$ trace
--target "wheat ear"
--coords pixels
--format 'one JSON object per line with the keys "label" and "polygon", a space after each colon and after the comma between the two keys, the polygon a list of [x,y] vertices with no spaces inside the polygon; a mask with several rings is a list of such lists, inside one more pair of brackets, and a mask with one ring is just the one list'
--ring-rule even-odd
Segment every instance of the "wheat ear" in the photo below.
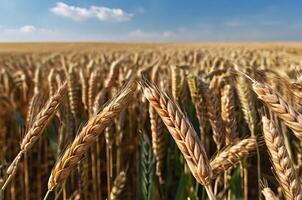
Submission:
{"label": "wheat ear", "polygon": [[157,112],[162,119],[176,143],[178,147],[184,156],[192,173],[198,182],[206,186],[210,184],[212,173],[206,153],[193,127],[185,115],[180,109],[176,102],[170,98],[163,92],[159,91],[155,86],[143,79],[142,84],[144,95],[148,100],[150,104]]}
{"label": "wheat ear", "polygon": [[79,116],[79,86],[77,78],[76,70],[74,65],[71,65],[68,71],[67,77],[68,89],[68,94],[70,110],[73,116],[75,122]]}
{"label": "wheat ear", "polygon": [[287,126],[292,130],[296,137],[298,137],[301,141],[302,139],[302,115],[296,111],[288,104],[281,98],[276,94],[274,93],[272,89],[265,85],[254,81],[253,85],[253,89],[260,99],[266,103],[268,107],[274,111],[277,115],[278,117],[282,119]]}
{"label": "wheat ear", "polygon": [[275,124],[264,116],[262,118],[263,127],[263,131],[265,142],[271,157],[274,168],[280,184],[283,190],[286,199],[302,199],[300,183],[295,171],[292,161],[289,156],[287,150],[285,146],[283,137],[276,127]]}
{"label": "wheat ear", "polygon": [[50,97],[50,98],[46,104],[41,110],[36,117],[28,132],[25,135],[21,143],[21,151],[26,152],[27,152],[40,136],[43,132],[46,127],[63,101],[64,98],[66,93],[66,83],[65,83],[59,87],[55,95]]}
{"label": "wheat ear", "polygon": [[123,60],[126,57],[120,57],[120,58],[112,62],[111,64],[109,73],[105,81],[104,82],[104,86],[105,88],[109,88],[114,86],[116,85],[116,81],[118,77],[120,64]]}
{"label": "wheat ear", "polygon": [[207,123],[206,112],[205,101],[202,96],[202,94],[198,86],[198,80],[196,76],[190,75],[187,78],[187,80],[191,96],[193,104],[194,104],[196,112],[197,119],[198,119],[201,137],[200,136],[202,143],[203,141],[205,145],[206,136],[207,132],[206,131]]}
{"label": "wheat ear", "polygon": [[61,86],[60,86],[55,95],[50,97],[48,101],[35,118],[32,124],[26,133],[21,143],[21,149],[17,156],[16,156],[14,160],[8,168],[7,173],[9,176],[2,188],[4,190],[7,185],[15,174],[17,167],[24,153],[28,152],[35,143],[41,136],[43,132],[48,125],[50,121],[61,104],[62,103],[66,93],[67,88],[67,84],[65,83]]}
{"label": "wheat ear", "polygon": [[248,87],[248,83],[245,81],[247,80],[242,77],[239,77],[237,81],[237,93],[239,97],[242,111],[244,116],[244,118],[248,125],[252,136],[254,136],[256,133],[257,119],[257,114],[254,98],[253,96],[254,94],[250,88]]}
{"label": "wheat ear", "polygon": [[98,90],[97,83],[98,85],[98,79],[99,79],[97,71],[95,71],[97,70],[93,71],[90,75],[88,83],[88,110],[89,116],[92,116],[93,114],[93,107],[96,94]]}
{"label": "wheat ear", "polygon": [[89,111],[88,106],[89,108],[88,101],[88,77],[86,77],[86,75],[82,67],[81,69],[80,67],[79,74],[81,86],[81,96],[82,102],[84,106],[84,108],[88,111]]}
{"label": "wheat ear", "polygon": [[224,123],[225,127],[226,139],[226,144],[228,145],[234,142],[234,139],[238,137],[237,128],[237,124],[235,106],[235,97],[233,89],[231,85],[228,84],[223,87],[223,90],[221,98],[221,113],[222,119]]}
{"label": "wheat ear", "polygon": [[140,163],[139,170],[140,182],[139,180],[140,188],[139,186],[140,199],[146,199],[144,200],[150,199],[154,199],[154,191],[155,183],[154,179],[155,173],[155,162],[156,160],[151,147],[150,141],[148,137],[145,133],[142,133],[141,137],[140,146]]}
{"label": "wheat ear", "polygon": [[48,190],[54,190],[56,186],[66,179],[88,149],[102,132],[112,121],[112,119],[118,115],[122,110],[122,109],[126,107],[130,101],[136,88],[136,82],[132,79],[127,85],[125,89],[118,95],[100,112],[96,115],[90,118],[79,134],[72,143],[69,148],[67,148],[62,157],[58,161],[54,167],[49,178],[48,185]]}
{"label": "wheat ear", "polygon": [[268,185],[268,183],[266,179],[264,179],[260,181],[261,191],[262,195],[263,195],[265,200],[277,200],[279,199],[271,189]]}
{"label": "wheat ear", "polygon": [[163,125],[164,127],[164,125],[161,119],[156,112],[154,108],[150,106],[149,109],[149,114],[151,127],[152,139],[152,147],[156,160],[156,174],[159,178],[159,182],[162,184],[164,180],[163,175],[164,162],[166,150],[166,144],[164,130]]}
{"label": "wheat ear", "polygon": [[263,188],[261,192],[262,192],[262,193],[265,198],[265,200],[278,200],[278,198],[274,193],[269,187],[264,187],[266,188]]}
{"label": "wheat ear", "polygon": [[179,102],[179,98],[181,97],[180,92],[181,94],[181,78],[180,71],[179,67],[175,66],[171,66],[171,78],[172,94],[173,98],[178,102]]}
{"label": "wheat ear", "polygon": [[126,171],[121,171],[115,179],[114,182],[110,195],[110,199],[113,200],[123,199],[122,198],[122,194],[125,188],[126,184]]}
{"label": "wheat ear", "polygon": [[205,83],[200,79],[198,79],[198,86],[200,90],[202,93],[206,107],[206,113],[209,121],[213,130],[213,139],[217,146],[217,149],[220,149],[224,142],[225,136],[225,130],[223,122],[221,116],[220,107],[220,103],[218,98],[216,94],[210,89],[206,83]]}
{"label": "wheat ear", "polygon": [[217,176],[218,174],[223,172],[237,164],[241,159],[248,155],[257,148],[257,139],[252,137],[242,140],[236,144],[227,148],[221,152],[216,155],[214,159],[210,162],[211,167],[213,171],[214,176]]}
{"label": "wheat ear", "polygon": [[48,78],[48,79],[49,95],[52,96],[55,94],[56,88],[56,82],[55,77],[56,73],[55,75],[55,70],[56,69],[52,68],[49,73]]}

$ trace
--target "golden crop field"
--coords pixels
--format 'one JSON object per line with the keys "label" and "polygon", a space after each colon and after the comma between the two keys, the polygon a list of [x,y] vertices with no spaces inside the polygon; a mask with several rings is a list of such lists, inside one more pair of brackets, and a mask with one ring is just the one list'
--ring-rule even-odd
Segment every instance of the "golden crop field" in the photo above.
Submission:
{"label": "golden crop field", "polygon": [[193,200],[198,199],[264,199],[268,200],[287,199],[302,199],[301,177],[302,161],[302,61],[302,43],[213,43],[187,44],[75,43],[7,43],[0,46],[0,200],[61,199],[65,200],[138,199],[148,200],[159,199]]}

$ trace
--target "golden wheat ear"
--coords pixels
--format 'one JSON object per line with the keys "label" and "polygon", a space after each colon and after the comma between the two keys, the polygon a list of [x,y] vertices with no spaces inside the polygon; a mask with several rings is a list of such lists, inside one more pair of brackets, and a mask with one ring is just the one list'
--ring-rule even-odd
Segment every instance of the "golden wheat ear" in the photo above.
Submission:
{"label": "golden wheat ear", "polygon": [[36,142],[42,135],[45,129],[48,125],[61,104],[62,103],[66,93],[67,89],[67,84],[65,83],[59,87],[56,93],[52,96],[50,98],[42,108],[35,118],[34,119],[27,131],[21,142],[20,149],[19,153],[18,154],[10,165],[7,170],[8,177],[4,184],[2,187],[3,191],[4,190],[15,174],[19,163],[21,159],[24,154],[29,152],[29,151]]}
{"label": "golden wheat ear", "polygon": [[262,179],[260,182],[261,188],[261,192],[265,199],[266,200],[277,200],[279,199],[268,185],[267,181],[266,179]]}
{"label": "golden wheat ear", "polygon": [[258,96],[271,110],[275,112],[280,119],[282,119],[285,124],[292,130],[296,137],[302,140],[302,114],[293,109],[294,108],[290,105],[280,97],[270,88],[266,85],[255,82],[253,85],[253,89]]}
{"label": "golden wheat ear", "polygon": [[264,139],[270,155],[278,180],[283,190],[284,196],[288,199],[300,199],[302,198],[300,182],[295,171],[293,163],[288,154],[288,152],[284,143],[284,140],[282,135],[279,131],[274,122],[270,120],[265,116],[262,117],[263,129]]}
{"label": "golden wheat ear", "polygon": [[136,90],[136,81],[132,78],[126,85],[124,89],[116,96],[98,113],[90,118],[87,123],[76,137],[70,146],[66,150],[61,157],[57,162],[53,169],[49,178],[48,185],[48,190],[52,191],[69,176],[71,172],[76,166],[84,154],[95,141],[98,137],[103,131],[122,110],[129,104],[133,97],[133,95]]}
{"label": "golden wheat ear", "polygon": [[189,166],[192,173],[198,182],[206,186],[210,184],[211,179],[212,175],[212,171],[209,165],[208,159],[204,149],[193,127],[189,121],[179,107],[175,101],[168,97],[168,95],[162,92],[154,85],[147,81],[148,80],[142,79],[141,84],[144,95],[149,101],[151,106],[156,110],[158,114],[161,118],[175,141],[178,147],[184,156]]}
{"label": "golden wheat ear", "polygon": [[257,144],[257,139],[254,137],[249,137],[251,138],[244,139],[240,141],[235,144],[225,148],[225,149],[220,152],[218,152],[216,156],[211,160],[210,164],[213,171],[214,176],[216,176],[220,174],[234,166],[239,163],[240,160],[245,157],[250,155],[252,152],[256,150],[258,143]]}

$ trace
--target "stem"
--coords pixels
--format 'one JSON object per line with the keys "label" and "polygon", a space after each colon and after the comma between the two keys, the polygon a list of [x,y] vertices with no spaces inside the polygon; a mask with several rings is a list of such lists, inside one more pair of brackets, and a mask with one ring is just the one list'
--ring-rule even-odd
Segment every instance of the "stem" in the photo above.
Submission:
{"label": "stem", "polygon": [[112,168],[113,164],[113,160],[111,159],[113,159],[112,154],[112,146],[110,146],[109,151],[110,149],[109,153],[110,159],[109,158],[110,164],[110,181],[112,179],[113,175],[113,166]]}
{"label": "stem", "polygon": [[107,171],[107,194],[108,200],[110,200],[111,184],[110,186],[111,176],[111,168],[110,163],[111,165],[110,160],[110,149],[108,144],[106,144],[106,155]]}
{"label": "stem", "polygon": [[25,199],[28,200],[29,200],[30,196],[29,198],[29,177],[28,162],[28,158],[26,152],[24,155],[24,177],[25,193]]}
{"label": "stem", "polygon": [[195,190],[196,196],[198,196],[199,185],[201,185],[197,182],[196,181]]}
{"label": "stem", "polygon": [[1,188],[0,191],[0,200],[4,200],[4,192]]}
{"label": "stem", "polygon": [[96,163],[96,172],[97,182],[97,186],[99,189],[98,195],[98,199],[102,199],[101,179],[102,179],[101,174],[101,165],[99,157],[100,159],[100,152],[101,150],[100,143],[99,139],[97,139],[96,150],[96,158],[97,156]]}
{"label": "stem", "polygon": [[163,198],[164,196],[163,191],[163,187],[159,187],[161,186],[160,182],[158,178],[155,179],[156,185],[157,187],[156,188],[159,194],[160,199],[165,199]]}
{"label": "stem", "polygon": [[[95,166],[97,165],[95,165],[97,157],[95,148],[96,148],[94,144],[91,151],[91,162],[92,166],[91,168],[92,176],[92,180],[95,180],[92,182],[95,182],[96,178],[96,171]],[[97,186],[96,184],[92,184],[93,193],[94,199],[97,199]]]}
{"label": "stem", "polygon": [[216,200],[216,198],[214,194],[213,193],[212,189],[210,185],[206,185],[208,186],[204,186],[208,195],[209,199],[212,200]]}
{"label": "stem", "polygon": [[83,183],[83,178],[82,174],[83,170],[81,164],[82,166],[82,162],[81,161],[77,163],[77,168],[78,178],[77,182],[78,186],[78,188],[80,199],[83,199],[83,186],[82,181]]}
{"label": "stem", "polygon": [[63,194],[63,199],[65,200],[66,198],[66,193],[64,197],[64,192],[66,183],[66,179],[62,184],[58,192],[57,190],[55,196],[54,200],[58,200],[62,192],[63,192],[62,196]]}
{"label": "stem", "polygon": [[[259,147],[257,143],[256,153],[257,155],[257,176],[258,192],[258,199],[261,199],[261,183],[260,185],[261,179],[261,161]],[[246,199],[248,199],[248,195],[247,194]],[[247,180],[248,178],[248,174],[246,178]]]}
{"label": "stem", "polygon": [[62,191],[63,195],[62,193],[63,199],[64,200],[68,199],[67,198],[67,196],[65,184],[64,183]]}
{"label": "stem", "polygon": [[218,190],[220,182],[221,182],[221,177],[222,179],[221,175],[218,175],[216,179],[215,178],[214,187],[214,194],[218,194]]}
{"label": "stem", "polygon": [[[37,172],[37,196],[40,196],[38,197],[42,196],[42,182],[41,165],[39,165]],[[42,151],[42,142],[40,139],[38,142],[38,152],[40,152]],[[41,153],[39,153],[37,157],[37,159],[38,163],[42,163],[42,157]]]}
{"label": "stem", "polygon": [[120,172],[121,166],[121,149],[120,144],[121,146],[120,138],[119,138],[121,133],[119,131],[117,136],[116,143],[116,173],[118,174]]}
{"label": "stem", "polygon": [[1,189],[1,191],[4,191],[5,190],[7,186],[10,182],[13,177],[13,174],[10,174],[3,185]]}
{"label": "stem", "polygon": [[[243,171],[243,184],[244,196],[244,200],[248,200],[248,186],[249,182],[248,177],[249,177],[248,175],[247,162],[247,158],[242,162],[244,162],[243,165],[244,166]],[[258,162],[258,156],[257,158],[257,164]],[[258,177],[258,171],[257,173],[257,179]]]}
{"label": "stem", "polygon": [[49,195],[51,191],[49,190],[48,190],[43,199],[43,200],[47,200],[47,198]]}
{"label": "stem", "polygon": [[[231,169],[229,169],[225,171],[224,174],[224,188],[227,188],[229,184],[231,173]],[[229,200],[231,199],[231,195],[230,190],[228,190],[226,195],[227,195],[225,199]]]}
{"label": "stem", "polygon": [[11,169],[9,172],[9,175],[2,187],[1,190],[5,191],[6,188],[14,176],[18,165],[20,161],[23,154],[23,151],[20,151],[13,161],[8,169],[12,168]]}

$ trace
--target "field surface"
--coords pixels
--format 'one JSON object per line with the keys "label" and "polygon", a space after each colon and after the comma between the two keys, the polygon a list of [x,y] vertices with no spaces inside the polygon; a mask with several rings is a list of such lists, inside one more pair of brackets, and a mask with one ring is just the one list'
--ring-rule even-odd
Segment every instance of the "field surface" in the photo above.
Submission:
{"label": "field surface", "polygon": [[302,175],[302,79],[302,43],[261,43],[51,43],[0,43],[0,200],[39,199],[96,199],[174,199],[178,200],[187,199],[264,199],[268,200],[285,199],[302,199],[301,179]]}

